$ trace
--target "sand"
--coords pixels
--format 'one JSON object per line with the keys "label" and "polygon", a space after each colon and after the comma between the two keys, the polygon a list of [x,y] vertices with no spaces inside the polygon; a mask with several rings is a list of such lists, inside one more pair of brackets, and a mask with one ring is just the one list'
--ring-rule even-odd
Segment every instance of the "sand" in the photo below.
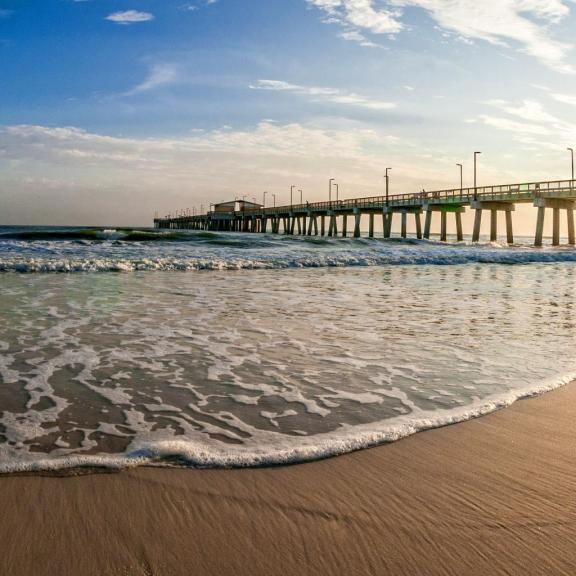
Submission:
{"label": "sand", "polygon": [[63,478],[37,477],[0,477],[0,574],[13,576],[72,575],[328,575],[500,575],[576,574],[576,383],[539,398],[517,402],[513,407],[466,423],[422,433],[395,443],[311,464],[271,469],[206,471],[143,468],[119,473]]}

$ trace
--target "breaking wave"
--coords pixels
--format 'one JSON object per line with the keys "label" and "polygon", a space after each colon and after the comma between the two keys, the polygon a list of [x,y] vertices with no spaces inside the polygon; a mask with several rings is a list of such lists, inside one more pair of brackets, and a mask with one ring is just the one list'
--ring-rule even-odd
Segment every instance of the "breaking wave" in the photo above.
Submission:
{"label": "breaking wave", "polygon": [[75,455],[5,461],[0,463],[0,474],[25,473],[45,471],[63,471],[76,468],[105,468],[118,470],[143,466],[183,467],[190,468],[251,468],[298,464],[329,458],[380,445],[394,442],[423,431],[459,423],[489,414],[512,405],[515,401],[541,395],[566,385],[576,380],[576,373],[571,373],[542,383],[531,388],[514,390],[482,400],[478,399],[471,405],[445,412],[437,410],[417,410],[408,416],[398,416],[392,421],[384,421],[366,425],[342,426],[339,431],[296,440],[279,434],[274,445],[236,446],[232,449],[221,448],[215,444],[188,439],[174,439],[151,441],[135,441],[124,454]]}
{"label": "breaking wave", "polygon": [[543,250],[482,247],[414,247],[404,246],[398,249],[387,248],[362,250],[341,249],[337,251],[296,253],[292,255],[285,252],[278,254],[273,251],[257,254],[237,254],[197,256],[156,256],[137,258],[101,255],[92,257],[30,256],[16,256],[0,257],[0,272],[39,273],[166,271],[202,271],[273,270],[306,268],[353,267],[415,265],[457,265],[478,263],[487,264],[519,265],[528,264],[576,262],[576,250]]}

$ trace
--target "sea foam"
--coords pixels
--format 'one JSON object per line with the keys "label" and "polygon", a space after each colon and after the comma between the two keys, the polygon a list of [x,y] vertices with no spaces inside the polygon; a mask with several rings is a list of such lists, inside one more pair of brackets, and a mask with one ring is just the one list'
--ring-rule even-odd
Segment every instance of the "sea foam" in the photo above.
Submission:
{"label": "sea foam", "polygon": [[49,471],[59,471],[76,468],[97,467],[117,470],[142,466],[154,466],[200,468],[241,468],[291,465],[329,458],[380,445],[398,441],[419,432],[460,423],[483,416],[510,406],[518,400],[532,398],[554,390],[576,380],[576,371],[544,382],[531,388],[512,391],[475,402],[465,408],[452,410],[446,413],[420,410],[409,416],[399,416],[392,421],[360,426],[345,426],[337,432],[315,436],[311,438],[286,438],[279,434],[273,444],[262,444],[258,437],[253,438],[250,447],[219,448],[210,443],[178,439],[134,442],[124,454],[74,455],[46,458],[23,459],[16,461],[0,461],[0,473],[15,473]]}
{"label": "sea foam", "polygon": [[210,257],[187,256],[183,257],[151,257],[147,258],[101,257],[73,257],[67,258],[46,256],[38,257],[24,257],[18,256],[0,257],[0,272],[37,273],[116,272],[153,271],[226,271],[249,270],[275,270],[305,268],[433,265],[440,266],[471,264],[539,264],[576,262],[576,251],[571,249],[561,250],[541,250],[521,248],[506,248],[463,246],[455,247],[434,245],[423,247],[399,247],[350,250],[343,246],[341,250],[324,253],[303,252],[292,254],[270,252],[255,254],[229,254],[220,256],[215,254]]}
{"label": "sea foam", "polygon": [[78,232],[71,229],[27,240],[12,231],[13,238],[0,238],[0,311],[0,382],[5,393],[0,411],[0,471],[27,471],[88,466],[125,467],[143,465],[206,467],[268,466],[314,460],[396,440],[422,430],[459,422],[508,406],[517,399],[554,389],[574,378],[576,340],[572,315],[576,286],[575,251],[571,248],[504,247],[492,244],[443,243],[411,240],[274,238],[269,235],[172,234],[168,241],[147,230],[153,241],[125,240],[128,232],[120,229]]}

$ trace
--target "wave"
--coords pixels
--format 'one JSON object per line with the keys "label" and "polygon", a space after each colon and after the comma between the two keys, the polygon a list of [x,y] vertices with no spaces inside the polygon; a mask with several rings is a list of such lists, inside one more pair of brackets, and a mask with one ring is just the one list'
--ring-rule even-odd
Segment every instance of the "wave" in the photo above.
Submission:
{"label": "wave", "polygon": [[68,241],[92,241],[97,242],[118,240],[127,242],[186,241],[193,241],[215,239],[219,235],[208,232],[201,232],[193,233],[169,231],[134,229],[107,229],[91,228],[89,229],[37,229],[0,232],[0,241],[11,240],[27,242]]}
{"label": "wave", "polygon": [[509,406],[518,400],[535,397],[564,386],[576,380],[576,373],[570,373],[529,388],[511,391],[481,400],[476,400],[472,405],[448,411],[436,410],[418,410],[410,415],[396,417],[392,423],[386,421],[374,424],[354,426],[342,426],[339,432],[323,434],[308,438],[298,438],[298,445],[294,446],[294,438],[278,436],[278,444],[271,446],[220,448],[200,442],[177,439],[154,441],[136,441],[123,455],[73,455],[53,458],[47,457],[30,460],[6,461],[0,463],[0,473],[29,473],[45,471],[62,471],[78,468],[106,468],[118,470],[142,466],[182,467],[191,468],[236,468],[265,467],[298,464],[332,457],[396,441],[419,432],[459,423],[486,415]]}
{"label": "wave", "polygon": [[491,249],[478,247],[445,247],[431,249],[405,248],[401,250],[344,250],[324,253],[316,252],[302,252],[296,255],[265,253],[243,257],[231,255],[203,257],[161,257],[139,258],[101,257],[72,257],[68,258],[44,256],[34,257],[13,256],[0,258],[0,272],[39,273],[112,272],[155,271],[180,271],[275,270],[305,268],[392,266],[401,265],[459,265],[476,263],[514,265],[576,262],[576,250]]}

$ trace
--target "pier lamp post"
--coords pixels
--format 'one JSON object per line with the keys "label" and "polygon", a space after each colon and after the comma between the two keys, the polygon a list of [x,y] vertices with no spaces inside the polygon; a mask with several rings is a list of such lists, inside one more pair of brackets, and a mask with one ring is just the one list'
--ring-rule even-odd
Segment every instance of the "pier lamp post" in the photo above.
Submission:
{"label": "pier lamp post", "polygon": [[475,151],[474,154],[474,200],[477,200],[477,156],[483,152]]}
{"label": "pier lamp post", "polygon": [[574,178],[574,152],[573,148],[567,148],[567,150],[571,152],[571,179],[573,182]]}
{"label": "pier lamp post", "polygon": [[276,207],[276,194],[274,193],[272,193],[273,201],[273,206]]}
{"label": "pier lamp post", "polygon": [[385,171],[386,191],[386,205],[388,205],[389,201],[389,176],[388,172],[393,168],[386,168]]}
{"label": "pier lamp post", "polygon": [[455,164],[460,167],[460,194],[462,197],[463,191],[463,165],[460,163]]}
{"label": "pier lamp post", "polygon": [[334,185],[336,188],[336,200],[338,203],[339,197],[339,187],[338,183],[335,183]]}
{"label": "pier lamp post", "polygon": [[331,203],[332,182],[333,183],[335,179],[333,178],[332,177],[329,181],[329,200]]}
{"label": "pier lamp post", "polygon": [[264,191],[263,194],[263,208],[265,208],[266,195],[269,193],[266,191]]}
{"label": "pier lamp post", "polygon": [[303,191],[301,190],[299,190],[300,196],[300,204],[303,204]]}
{"label": "pier lamp post", "polygon": [[293,191],[295,187],[293,184],[290,189],[290,205],[292,208],[293,204]]}

